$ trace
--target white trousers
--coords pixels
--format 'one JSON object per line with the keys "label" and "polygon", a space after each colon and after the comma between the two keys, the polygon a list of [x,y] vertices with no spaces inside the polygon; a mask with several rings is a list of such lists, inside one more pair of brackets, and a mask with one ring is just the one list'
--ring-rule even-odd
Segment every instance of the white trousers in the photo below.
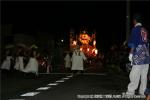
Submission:
{"label": "white trousers", "polygon": [[140,82],[141,82],[140,86],[139,91],[140,94],[144,94],[145,88],[146,90],[147,82],[147,74],[148,72],[149,64],[145,64],[143,65],[133,65],[133,66],[130,73],[129,78],[130,78],[130,82],[128,86],[128,92],[136,93],[135,92],[135,91],[138,87]]}

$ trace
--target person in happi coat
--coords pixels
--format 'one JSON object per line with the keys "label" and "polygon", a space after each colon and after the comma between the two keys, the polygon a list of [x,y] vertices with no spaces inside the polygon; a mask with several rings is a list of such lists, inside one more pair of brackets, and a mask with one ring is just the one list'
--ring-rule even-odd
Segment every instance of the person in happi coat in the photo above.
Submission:
{"label": "person in happi coat", "polygon": [[71,69],[75,75],[78,71],[79,71],[83,72],[84,68],[84,62],[87,58],[86,57],[82,51],[80,51],[80,46],[77,46],[75,50],[73,52],[71,60],[72,61],[72,65]]}
{"label": "person in happi coat", "polygon": [[134,26],[132,30],[131,36],[128,42],[128,45],[131,49],[129,55],[129,61],[131,61],[132,67],[129,77],[130,79],[130,83],[128,85],[126,94],[129,95],[134,95],[135,93],[135,91],[138,87],[140,82],[139,93],[140,95],[144,95],[144,91],[146,90],[147,82],[147,75],[150,61],[149,48],[148,37],[148,33],[146,29],[142,26],[141,22],[142,20],[141,21],[141,16],[139,14],[135,14],[137,15],[134,15],[133,20]]}

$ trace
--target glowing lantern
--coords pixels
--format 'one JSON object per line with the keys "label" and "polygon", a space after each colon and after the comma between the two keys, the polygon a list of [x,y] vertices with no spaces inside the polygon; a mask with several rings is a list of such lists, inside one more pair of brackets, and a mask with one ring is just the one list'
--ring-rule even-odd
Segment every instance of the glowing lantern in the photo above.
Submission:
{"label": "glowing lantern", "polygon": [[96,48],[95,52],[96,56],[98,54],[98,50]]}
{"label": "glowing lantern", "polygon": [[93,43],[94,47],[96,45],[96,41],[94,39]]}

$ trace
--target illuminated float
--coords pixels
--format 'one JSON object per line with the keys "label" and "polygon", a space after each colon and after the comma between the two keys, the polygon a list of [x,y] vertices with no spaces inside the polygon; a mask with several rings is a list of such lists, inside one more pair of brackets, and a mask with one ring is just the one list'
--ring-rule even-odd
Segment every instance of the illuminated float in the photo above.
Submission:
{"label": "illuminated float", "polygon": [[75,35],[73,31],[70,32],[70,48],[71,50],[75,49],[75,48],[78,44],[80,46],[80,50],[84,52],[85,55],[89,58],[96,58],[96,57],[98,53],[98,51],[96,47],[96,32],[92,34],[88,34],[88,32],[84,30],[85,31],[82,31],[78,34]]}

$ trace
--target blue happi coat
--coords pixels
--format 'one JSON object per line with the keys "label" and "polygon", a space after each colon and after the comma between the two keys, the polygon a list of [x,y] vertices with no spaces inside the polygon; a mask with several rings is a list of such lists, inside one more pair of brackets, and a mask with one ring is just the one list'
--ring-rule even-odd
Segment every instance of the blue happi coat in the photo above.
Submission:
{"label": "blue happi coat", "polygon": [[146,28],[143,28],[141,24],[137,24],[132,30],[131,36],[128,42],[128,45],[129,47],[134,49],[132,53],[133,53],[133,60],[132,64],[135,65],[150,64],[150,60],[149,49],[148,36],[148,32],[144,29]]}

